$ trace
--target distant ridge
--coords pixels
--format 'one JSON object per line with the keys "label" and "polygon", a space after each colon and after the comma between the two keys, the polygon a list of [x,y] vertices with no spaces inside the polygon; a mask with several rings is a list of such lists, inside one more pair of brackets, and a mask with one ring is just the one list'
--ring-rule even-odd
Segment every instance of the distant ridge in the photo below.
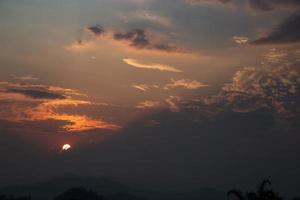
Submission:
{"label": "distant ridge", "polygon": [[226,200],[226,193],[218,190],[203,188],[195,191],[183,192],[170,191],[150,190],[142,190],[138,188],[131,188],[121,183],[112,180],[108,178],[98,177],[90,177],[82,176],[71,174],[67,174],[62,176],[48,181],[30,184],[27,184],[15,186],[11,186],[0,188],[0,195],[2,194],[18,196],[31,196],[33,200],[52,200],[56,196],[69,189],[73,187],[84,187],[94,191],[101,195],[113,197],[112,199],[117,199],[119,194],[125,194],[128,196],[134,195],[143,198],[147,200],[190,200]]}
{"label": "distant ridge", "polygon": [[81,186],[95,191],[100,194],[109,195],[117,193],[121,193],[130,191],[129,187],[126,186],[118,182],[113,181],[107,178],[86,177],[72,174],[67,174],[62,176],[48,181],[30,184],[21,185],[5,187],[0,189],[0,194],[14,195],[17,196],[32,196],[33,200],[49,200],[68,189],[72,187],[77,187]]}

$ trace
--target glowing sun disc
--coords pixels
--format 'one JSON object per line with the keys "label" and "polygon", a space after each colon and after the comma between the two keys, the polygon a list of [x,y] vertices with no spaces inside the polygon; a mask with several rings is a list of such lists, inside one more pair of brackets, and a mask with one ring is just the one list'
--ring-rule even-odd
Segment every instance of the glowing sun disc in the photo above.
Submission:
{"label": "glowing sun disc", "polygon": [[70,149],[71,147],[72,146],[68,144],[64,144],[62,147],[62,150],[66,151]]}

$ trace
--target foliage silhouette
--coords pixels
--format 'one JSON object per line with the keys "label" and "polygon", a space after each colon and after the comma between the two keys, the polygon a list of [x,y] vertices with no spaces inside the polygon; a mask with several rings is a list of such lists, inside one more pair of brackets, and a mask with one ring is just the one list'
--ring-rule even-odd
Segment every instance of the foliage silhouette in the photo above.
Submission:
{"label": "foliage silhouette", "polygon": [[239,190],[232,190],[228,191],[227,196],[234,196],[238,198],[240,200],[282,200],[282,199],[277,192],[276,194],[271,187],[271,181],[267,179],[265,180],[263,180],[257,187],[257,188],[256,192],[249,192],[243,193]]}

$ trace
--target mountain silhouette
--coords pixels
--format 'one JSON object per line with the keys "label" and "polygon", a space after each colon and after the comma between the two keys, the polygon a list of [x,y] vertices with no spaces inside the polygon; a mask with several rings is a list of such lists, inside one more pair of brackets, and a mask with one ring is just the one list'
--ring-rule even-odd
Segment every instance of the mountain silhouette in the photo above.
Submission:
{"label": "mountain silhouette", "polygon": [[6,195],[23,196],[28,196],[32,197],[32,200],[51,200],[56,198],[64,192],[69,190],[73,188],[84,188],[88,191],[93,191],[109,200],[126,200],[130,199],[141,200],[180,200],[184,199],[195,200],[201,199],[210,200],[219,200],[226,199],[226,192],[221,191],[213,189],[200,188],[199,190],[190,191],[184,192],[168,191],[158,190],[149,190],[137,188],[132,188],[125,185],[116,181],[106,178],[87,177],[75,175],[64,175],[64,176],[47,181],[38,183],[29,184],[5,187],[0,189],[0,194]]}

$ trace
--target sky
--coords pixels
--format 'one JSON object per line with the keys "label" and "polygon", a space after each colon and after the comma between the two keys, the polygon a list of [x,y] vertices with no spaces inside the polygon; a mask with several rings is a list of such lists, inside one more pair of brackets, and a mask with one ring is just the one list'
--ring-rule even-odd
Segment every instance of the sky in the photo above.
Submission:
{"label": "sky", "polygon": [[177,189],[193,189],[203,187],[229,189],[236,186],[247,188],[261,178],[270,177],[278,189],[285,194],[299,195],[300,173],[299,121],[300,59],[300,0],[50,0],[0,0],[0,160],[0,186],[48,179],[67,173],[95,176],[104,176],[150,188]]}

